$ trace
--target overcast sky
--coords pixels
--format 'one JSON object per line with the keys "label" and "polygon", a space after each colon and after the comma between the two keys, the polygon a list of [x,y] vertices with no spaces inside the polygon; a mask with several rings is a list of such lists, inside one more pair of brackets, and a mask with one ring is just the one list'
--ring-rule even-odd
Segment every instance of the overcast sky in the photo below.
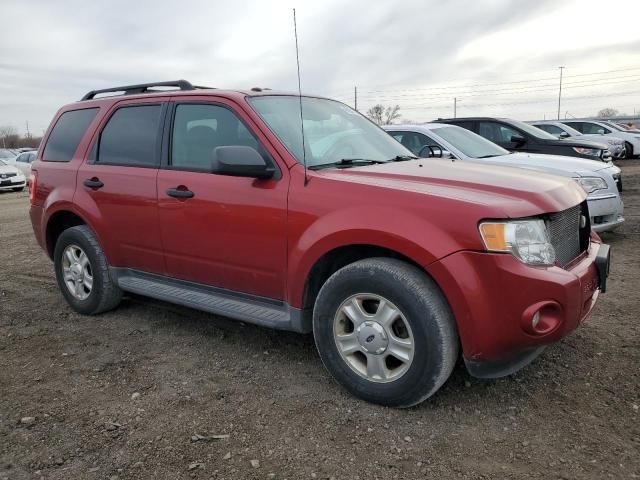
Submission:
{"label": "overcast sky", "polygon": [[28,120],[32,133],[41,134],[59,106],[77,100],[88,90],[125,84],[184,78],[194,83],[226,88],[262,86],[293,91],[297,87],[291,7],[297,8],[303,92],[332,96],[353,105],[353,87],[358,85],[360,111],[376,103],[400,105],[404,120],[423,121],[453,115],[453,98],[458,97],[458,116],[481,115],[508,116],[525,120],[557,116],[558,66],[565,65],[562,115],[588,116],[607,106],[629,113],[640,112],[640,2],[633,0],[511,0],[404,0],[395,2],[366,0],[280,1],[237,0],[229,1],[119,1],[99,2],[64,0],[47,1],[2,0],[2,27],[0,31],[0,125],[12,125],[24,132]]}

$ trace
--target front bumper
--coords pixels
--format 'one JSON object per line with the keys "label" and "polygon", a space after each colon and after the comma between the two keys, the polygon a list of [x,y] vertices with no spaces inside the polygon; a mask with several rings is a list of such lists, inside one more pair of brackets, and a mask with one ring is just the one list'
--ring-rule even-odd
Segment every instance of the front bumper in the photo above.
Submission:
{"label": "front bumper", "polygon": [[[462,345],[464,359],[471,374],[485,378],[494,378],[510,374],[528,364],[548,345],[556,342],[570,333],[584,321],[594,306],[605,280],[600,278],[604,271],[601,259],[598,268],[595,263],[602,245],[592,240],[588,250],[565,269],[558,267],[534,267],[523,264],[510,254],[464,251],[453,254],[429,266],[428,271],[439,284],[447,298],[455,316]],[[535,312],[541,312],[537,330],[531,326]]]}
{"label": "front bumper", "polygon": [[15,177],[11,177],[8,179],[0,179],[0,191],[10,190],[16,188],[21,188],[26,186],[26,179],[22,178],[18,180],[15,179]]}
{"label": "front bumper", "polygon": [[601,195],[594,195],[587,198],[592,230],[599,233],[613,230],[624,223],[624,204],[619,194],[608,193]]}

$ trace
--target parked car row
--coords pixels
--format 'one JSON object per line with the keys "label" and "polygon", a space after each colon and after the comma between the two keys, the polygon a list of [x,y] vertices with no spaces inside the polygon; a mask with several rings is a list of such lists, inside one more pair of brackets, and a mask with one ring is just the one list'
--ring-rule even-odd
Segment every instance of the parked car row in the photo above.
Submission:
{"label": "parked car row", "polygon": [[531,122],[531,124],[559,138],[579,137],[585,139],[590,139],[608,143],[614,157],[617,158],[630,158],[634,156],[640,155],[640,132],[635,132],[631,129],[627,130],[613,122],[607,121],[585,120],[564,120],[562,121],[541,121]]}
{"label": "parked car row", "polygon": [[616,179],[620,178],[621,170],[611,163],[567,157],[519,152],[511,153],[505,149],[470,131],[455,125],[440,123],[418,125],[393,125],[385,126],[385,130],[393,137],[419,157],[439,157],[473,162],[485,165],[496,165],[523,168],[574,179],[586,192],[593,231],[601,232],[613,230],[624,222],[623,203],[618,191]]}
{"label": "parked car row", "polygon": [[591,140],[603,143],[607,143],[608,147],[612,154],[613,158],[625,158],[628,156],[625,141],[615,136],[602,133],[591,134],[587,133],[582,133],[569,125],[558,121],[540,121],[536,122],[529,122],[534,126],[549,133],[559,139],[567,138]]}
{"label": "parked car row", "polygon": [[[31,163],[35,160],[37,151],[34,149],[28,149],[24,148],[16,150],[12,149],[6,149],[2,148],[0,151],[0,160],[2,163],[2,170],[4,175],[9,175],[13,178],[15,174],[20,173],[23,179],[28,179],[31,172]],[[5,184],[4,189],[10,189],[15,188],[10,184],[8,188]],[[2,189],[2,185],[0,183],[0,189]]]}

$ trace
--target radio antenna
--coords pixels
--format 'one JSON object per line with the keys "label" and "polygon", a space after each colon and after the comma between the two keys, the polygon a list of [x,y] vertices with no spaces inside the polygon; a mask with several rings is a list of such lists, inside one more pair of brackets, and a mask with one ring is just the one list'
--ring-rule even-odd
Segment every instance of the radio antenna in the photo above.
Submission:
{"label": "radio antenna", "polygon": [[293,12],[294,31],[296,50],[297,72],[298,85],[299,99],[299,105],[301,125],[303,166],[304,166],[304,185],[305,187],[308,183],[306,156],[305,138],[304,131],[303,115],[302,104],[301,83],[300,70],[299,53],[298,40],[296,18],[296,12],[294,7]]}

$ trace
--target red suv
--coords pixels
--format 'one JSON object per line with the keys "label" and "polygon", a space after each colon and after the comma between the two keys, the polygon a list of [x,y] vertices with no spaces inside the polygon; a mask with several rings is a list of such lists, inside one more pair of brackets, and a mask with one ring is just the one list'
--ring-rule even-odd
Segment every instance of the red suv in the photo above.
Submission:
{"label": "red suv", "polygon": [[82,314],[96,314],[115,308],[127,291],[278,329],[313,333],[322,362],[339,383],[362,399],[390,406],[410,407],[432,395],[448,378],[461,351],[470,374],[484,378],[505,376],[528,364],[547,346],[573,331],[591,311],[608,275],[609,250],[591,230],[584,191],[571,180],[513,169],[445,160],[424,162],[359,113],[331,99],[275,93],[269,90],[229,91],[195,87],[184,80],[114,88],[89,92],[81,101],[61,108],[47,131],[31,173],[31,217],[36,238],[54,262],[58,285],[69,305]]}

